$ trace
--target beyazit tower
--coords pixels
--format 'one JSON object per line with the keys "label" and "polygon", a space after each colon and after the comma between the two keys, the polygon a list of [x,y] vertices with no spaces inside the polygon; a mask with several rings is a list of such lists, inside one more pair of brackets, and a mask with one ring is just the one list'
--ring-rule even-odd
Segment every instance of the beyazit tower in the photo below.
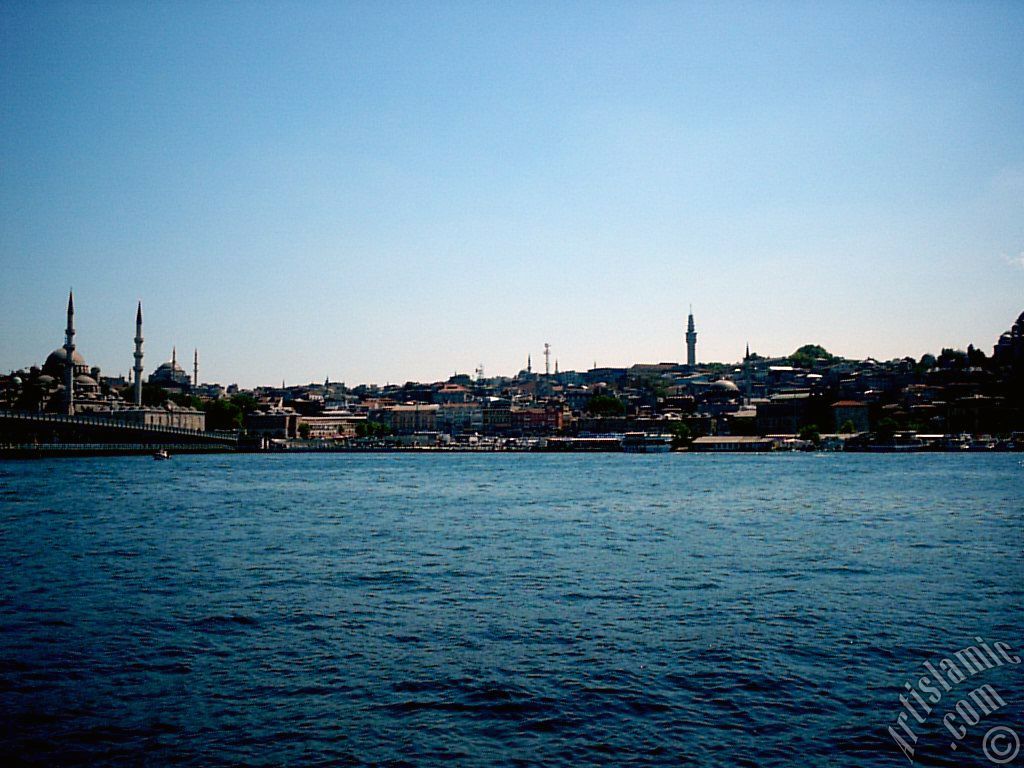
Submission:
{"label": "beyazit tower", "polygon": [[687,352],[687,365],[691,367],[696,366],[696,348],[697,334],[695,330],[694,318],[691,307],[688,320],[686,336]]}

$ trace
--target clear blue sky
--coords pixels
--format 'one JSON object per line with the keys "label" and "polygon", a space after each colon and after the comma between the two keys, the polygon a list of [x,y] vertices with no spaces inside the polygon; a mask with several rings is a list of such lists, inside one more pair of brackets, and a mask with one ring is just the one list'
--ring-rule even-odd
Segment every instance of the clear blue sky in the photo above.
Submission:
{"label": "clear blue sky", "polygon": [[889,358],[973,343],[987,350],[1024,308],[1024,2],[566,3],[6,3],[0,9],[0,370],[38,363],[61,342],[67,289],[75,287],[79,350],[107,373],[126,372],[131,363],[135,301],[144,303],[147,372],[178,350],[200,349],[202,380],[229,383],[434,380],[484,364],[487,374],[515,373],[549,341],[563,369],[683,359],[687,306],[695,307],[701,360],[737,360],[746,342],[762,354],[782,354],[814,341],[841,355]]}

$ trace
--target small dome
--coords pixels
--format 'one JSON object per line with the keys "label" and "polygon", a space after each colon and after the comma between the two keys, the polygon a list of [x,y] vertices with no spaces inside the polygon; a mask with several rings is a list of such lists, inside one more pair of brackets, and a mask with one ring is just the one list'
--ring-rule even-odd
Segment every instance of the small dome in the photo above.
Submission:
{"label": "small dome", "polygon": [[56,381],[54,377],[47,374],[44,374],[39,376],[37,380],[40,384],[48,386]]}
{"label": "small dome", "polygon": [[720,393],[734,393],[739,392],[738,386],[730,380],[726,379],[719,379],[711,384],[711,390]]}
{"label": "small dome", "polygon": [[76,375],[75,380],[76,384],[84,386],[89,386],[93,387],[97,386],[97,382],[93,378],[85,374],[81,374],[77,376]]}

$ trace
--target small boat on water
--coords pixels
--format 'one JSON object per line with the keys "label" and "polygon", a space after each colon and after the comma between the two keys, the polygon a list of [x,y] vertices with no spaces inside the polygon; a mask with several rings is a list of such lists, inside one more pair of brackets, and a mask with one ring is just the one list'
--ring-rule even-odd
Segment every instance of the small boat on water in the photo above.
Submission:
{"label": "small boat on water", "polygon": [[155,452],[153,456],[154,460],[166,460],[170,459],[170,455],[166,449],[162,449]]}

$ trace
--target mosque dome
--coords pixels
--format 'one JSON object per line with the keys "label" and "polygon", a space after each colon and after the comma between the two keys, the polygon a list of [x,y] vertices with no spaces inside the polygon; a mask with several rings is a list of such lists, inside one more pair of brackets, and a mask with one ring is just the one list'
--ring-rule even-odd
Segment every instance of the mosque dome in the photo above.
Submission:
{"label": "mosque dome", "polygon": [[149,383],[156,384],[179,387],[185,387],[191,384],[191,378],[177,362],[176,352],[173,352],[171,360],[160,364],[149,377]]}
{"label": "mosque dome", "polygon": [[156,370],[157,372],[178,373],[183,373],[184,371],[180,365],[175,361],[168,361],[159,365]]}
{"label": "mosque dome", "polygon": [[[54,350],[49,354],[42,368],[43,372],[53,376],[58,379],[62,380],[66,374],[66,369],[67,353],[62,347]],[[76,350],[72,353],[73,369],[75,375],[89,374],[89,367],[83,356]]]}
{"label": "mosque dome", "polygon": [[[63,369],[66,363],[67,357],[66,351],[61,346],[49,354],[43,368],[55,368]],[[75,367],[88,366],[82,355],[76,350],[72,354],[72,360]]]}
{"label": "mosque dome", "polygon": [[719,379],[711,384],[710,388],[713,392],[721,394],[731,394],[739,392],[739,388],[735,383],[728,379]]}

